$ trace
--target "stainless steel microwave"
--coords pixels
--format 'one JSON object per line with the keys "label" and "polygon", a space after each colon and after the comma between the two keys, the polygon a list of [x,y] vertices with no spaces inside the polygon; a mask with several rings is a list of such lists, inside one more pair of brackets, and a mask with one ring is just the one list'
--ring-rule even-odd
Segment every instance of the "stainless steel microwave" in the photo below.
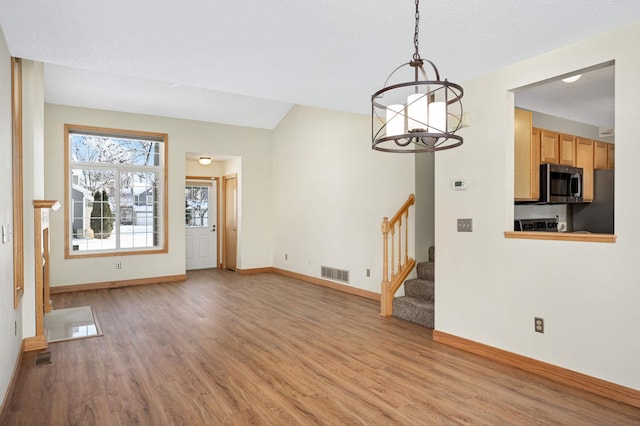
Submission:
{"label": "stainless steel microwave", "polygon": [[540,165],[540,202],[544,203],[555,204],[583,203],[583,169],[575,167],[554,164],[544,163]]}

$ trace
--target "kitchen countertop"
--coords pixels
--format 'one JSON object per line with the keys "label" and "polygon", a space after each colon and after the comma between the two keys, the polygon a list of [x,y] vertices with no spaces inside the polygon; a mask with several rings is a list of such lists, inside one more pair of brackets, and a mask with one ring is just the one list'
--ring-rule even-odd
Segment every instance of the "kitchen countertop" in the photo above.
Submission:
{"label": "kitchen countertop", "polygon": [[610,243],[616,243],[616,234],[603,234],[579,232],[538,232],[516,231],[505,231],[504,234],[505,238],[518,239],[548,240],[561,241],[597,242]]}

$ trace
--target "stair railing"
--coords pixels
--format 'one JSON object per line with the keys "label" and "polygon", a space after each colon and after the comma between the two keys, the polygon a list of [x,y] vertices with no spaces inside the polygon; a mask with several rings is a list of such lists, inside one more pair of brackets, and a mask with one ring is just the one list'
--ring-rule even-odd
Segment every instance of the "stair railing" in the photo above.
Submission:
{"label": "stair railing", "polygon": [[392,303],[395,294],[406,278],[415,266],[415,259],[408,257],[408,241],[409,209],[415,202],[415,198],[412,193],[391,220],[384,216],[382,223],[383,245],[383,277],[381,285],[381,316],[388,316],[392,315],[393,308]]}

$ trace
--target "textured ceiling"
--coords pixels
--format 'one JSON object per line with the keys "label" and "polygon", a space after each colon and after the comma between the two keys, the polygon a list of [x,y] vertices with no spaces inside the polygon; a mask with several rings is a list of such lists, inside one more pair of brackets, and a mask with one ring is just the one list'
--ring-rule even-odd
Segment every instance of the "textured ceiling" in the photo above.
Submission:
{"label": "textured ceiling", "polygon": [[[381,86],[388,74],[398,65],[408,61],[413,52],[414,2],[407,0],[327,0],[312,2],[293,0],[186,0],[179,2],[163,0],[113,0],[106,2],[79,0],[0,0],[0,25],[12,55],[45,62],[46,101],[268,128],[273,128],[293,103],[367,114],[370,110],[370,95]],[[421,5],[420,48],[422,56],[436,62],[442,77],[458,82],[640,19],[640,3],[636,0],[475,0],[422,1]]]}

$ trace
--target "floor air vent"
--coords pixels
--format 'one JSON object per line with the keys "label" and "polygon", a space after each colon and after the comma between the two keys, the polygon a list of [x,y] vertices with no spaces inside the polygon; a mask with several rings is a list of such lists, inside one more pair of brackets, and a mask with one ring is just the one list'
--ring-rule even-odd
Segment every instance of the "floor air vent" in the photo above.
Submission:
{"label": "floor air vent", "polygon": [[47,351],[48,352],[43,352],[36,354],[36,356],[34,360],[34,365],[37,365],[48,364],[52,362],[51,356],[51,352]]}
{"label": "floor air vent", "polygon": [[349,284],[349,271],[323,266],[321,266],[321,277],[344,282]]}

